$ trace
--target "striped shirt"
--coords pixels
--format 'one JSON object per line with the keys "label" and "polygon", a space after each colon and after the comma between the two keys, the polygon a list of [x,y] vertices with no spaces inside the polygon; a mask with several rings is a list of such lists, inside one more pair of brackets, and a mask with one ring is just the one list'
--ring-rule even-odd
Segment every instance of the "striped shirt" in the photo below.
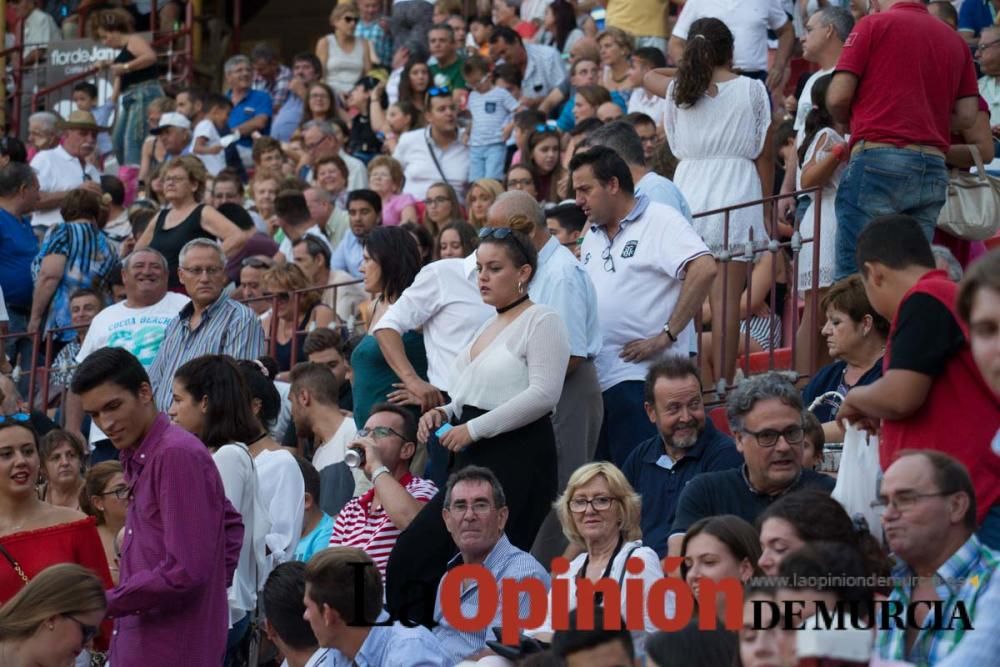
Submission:
{"label": "striped shirt", "polygon": [[495,86],[484,94],[474,90],[468,96],[468,109],[472,117],[472,123],[469,141],[469,146],[484,146],[503,143],[503,128],[511,119],[514,112],[520,104],[506,89]]}
{"label": "striped shirt", "polygon": [[[969,628],[955,615],[956,604],[962,602],[974,625],[983,618],[975,613],[978,600],[990,586],[992,576],[1000,561],[1000,553],[984,546],[974,534],[944,563],[936,570],[936,593],[943,605],[941,619],[935,618],[933,609],[928,612],[908,654],[906,648],[906,627],[899,627],[889,619],[880,619],[877,627],[889,626],[889,630],[881,630],[876,634],[875,651],[880,659],[904,661],[920,665],[935,665],[950,654],[960,643]],[[917,576],[904,562],[892,570],[894,586],[888,601],[902,604],[905,610],[911,604],[912,583]],[[934,629],[935,624],[942,629]],[[884,614],[885,607],[879,610]]]}
{"label": "striped shirt", "polygon": [[264,331],[257,316],[251,309],[223,295],[204,312],[198,326],[193,331],[190,327],[190,320],[194,311],[193,303],[188,303],[167,326],[156,358],[150,370],[150,378],[157,407],[166,412],[172,401],[172,384],[175,371],[187,361],[204,355],[219,354],[228,355],[238,359],[255,359],[265,353]]}
{"label": "striped shirt", "polygon": [[[392,521],[383,507],[375,507],[373,500],[376,489],[372,488],[363,495],[352,499],[345,505],[336,518],[330,540],[330,546],[346,546],[359,548],[366,552],[374,561],[383,577],[389,556],[401,531]],[[398,481],[413,498],[423,503],[427,502],[437,494],[437,487],[432,482],[407,473]]]}
{"label": "striped shirt", "polygon": [[[502,605],[504,580],[536,579],[543,582],[547,591],[550,585],[550,576],[543,566],[530,554],[514,546],[504,534],[481,565],[491,572],[497,584],[497,599],[493,602],[497,615],[476,632],[462,632],[448,624],[444,617],[441,602],[441,589],[439,585],[435,603],[434,620],[438,623],[432,631],[456,663],[485,648],[488,633],[495,626],[500,626],[503,615]],[[466,618],[475,618],[480,611],[479,591],[477,583],[471,579],[465,582],[468,587],[463,590],[460,601],[461,615]],[[518,618],[528,618],[531,610],[530,597],[523,592],[519,597]],[[449,570],[464,563],[460,553],[448,565]]]}

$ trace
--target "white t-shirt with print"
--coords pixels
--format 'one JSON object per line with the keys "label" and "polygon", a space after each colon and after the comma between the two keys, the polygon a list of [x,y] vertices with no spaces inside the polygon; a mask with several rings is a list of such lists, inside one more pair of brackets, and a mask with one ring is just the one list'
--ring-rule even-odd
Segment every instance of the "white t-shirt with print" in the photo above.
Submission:
{"label": "white t-shirt with print", "polygon": [[[212,121],[206,118],[200,121],[195,128],[192,142],[194,145],[201,136],[207,138],[207,147],[221,146],[220,142],[221,138],[217,130]],[[203,163],[210,175],[215,176],[226,167],[225,154],[224,150],[214,154],[195,154]]]}

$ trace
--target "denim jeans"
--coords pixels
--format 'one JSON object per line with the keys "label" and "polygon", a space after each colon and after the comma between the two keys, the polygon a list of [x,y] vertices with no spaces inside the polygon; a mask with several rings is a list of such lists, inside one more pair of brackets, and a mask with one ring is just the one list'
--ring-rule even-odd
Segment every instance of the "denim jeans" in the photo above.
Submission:
{"label": "denim jeans", "polygon": [[118,119],[113,128],[112,137],[115,155],[120,166],[140,164],[142,144],[147,134],[147,109],[150,103],[164,94],[158,82],[151,80],[130,87],[122,93]]}
{"label": "denim jeans", "polygon": [[892,214],[907,214],[916,219],[929,242],[932,238],[940,211],[946,200],[948,173],[943,157],[899,148],[877,148],[859,152],[852,156],[840,182],[836,198],[837,231],[836,244],[836,280],[841,279],[857,271],[855,256],[856,243],[861,232],[874,218]]}
{"label": "denim jeans", "polygon": [[504,163],[506,155],[506,146],[503,142],[481,146],[470,146],[469,151],[470,166],[468,179],[470,183],[483,178],[491,178],[502,182],[504,178]]}
{"label": "denim jeans", "polygon": [[638,445],[656,434],[657,430],[655,425],[651,423],[644,409],[644,381],[623,381],[611,387],[603,392],[604,416],[594,460],[607,460],[621,468],[628,456]]}

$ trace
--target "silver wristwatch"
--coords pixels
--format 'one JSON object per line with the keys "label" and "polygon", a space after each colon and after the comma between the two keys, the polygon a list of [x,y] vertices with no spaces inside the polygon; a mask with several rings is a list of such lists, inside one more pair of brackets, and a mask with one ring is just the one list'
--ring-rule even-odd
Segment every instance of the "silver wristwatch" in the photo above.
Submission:
{"label": "silver wristwatch", "polygon": [[662,332],[666,334],[672,343],[676,343],[678,339],[671,331],[669,323],[668,323],[663,326]]}

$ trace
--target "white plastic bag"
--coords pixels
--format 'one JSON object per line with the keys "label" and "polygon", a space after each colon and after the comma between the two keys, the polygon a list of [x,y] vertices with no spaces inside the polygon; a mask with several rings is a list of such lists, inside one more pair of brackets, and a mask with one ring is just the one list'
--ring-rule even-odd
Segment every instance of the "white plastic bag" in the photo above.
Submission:
{"label": "white plastic bag", "polygon": [[838,501],[852,518],[863,517],[867,523],[869,531],[882,544],[882,533],[879,510],[871,506],[877,497],[880,468],[878,450],[879,442],[877,436],[870,436],[865,432],[845,423],[845,434],[836,485],[831,497]]}

